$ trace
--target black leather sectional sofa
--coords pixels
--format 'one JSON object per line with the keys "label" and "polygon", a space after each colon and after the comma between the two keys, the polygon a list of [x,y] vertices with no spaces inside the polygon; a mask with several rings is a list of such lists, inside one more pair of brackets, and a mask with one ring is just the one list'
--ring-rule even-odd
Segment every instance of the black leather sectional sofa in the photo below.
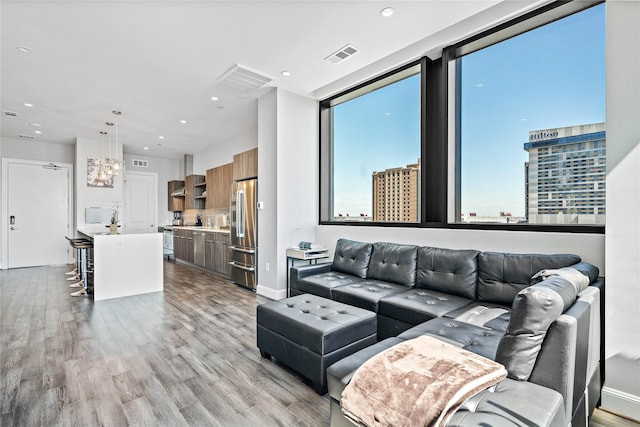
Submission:
{"label": "black leather sectional sofa", "polygon": [[369,358],[397,343],[423,335],[430,335],[502,363],[507,369],[509,377],[495,387],[477,395],[458,410],[448,425],[496,425],[585,426],[600,397],[602,381],[600,373],[601,347],[601,293],[605,283],[596,266],[581,261],[578,255],[515,254],[448,249],[381,242],[371,243],[341,239],[337,242],[332,263],[292,267],[291,272],[291,295],[313,294],[372,311],[377,314],[377,343],[334,363],[327,371],[328,388],[331,399],[331,426],[352,425],[342,415],[339,404],[342,391],[357,368]]}

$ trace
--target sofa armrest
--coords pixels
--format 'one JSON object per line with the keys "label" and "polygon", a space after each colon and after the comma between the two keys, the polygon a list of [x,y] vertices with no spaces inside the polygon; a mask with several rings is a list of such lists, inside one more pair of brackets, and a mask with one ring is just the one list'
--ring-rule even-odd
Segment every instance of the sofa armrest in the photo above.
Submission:
{"label": "sofa armrest", "polygon": [[297,288],[297,284],[300,279],[313,275],[322,273],[326,273],[332,271],[332,263],[318,263],[320,264],[315,264],[296,266],[292,266],[289,271],[290,279],[290,284],[291,288]]}

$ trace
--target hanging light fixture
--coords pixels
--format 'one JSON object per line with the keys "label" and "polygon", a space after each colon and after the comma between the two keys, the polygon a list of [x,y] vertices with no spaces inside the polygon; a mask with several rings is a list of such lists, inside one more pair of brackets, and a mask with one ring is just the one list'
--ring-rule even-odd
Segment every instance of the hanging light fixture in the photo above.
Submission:
{"label": "hanging light fixture", "polygon": [[114,155],[115,159],[111,159],[110,164],[110,169],[114,175],[118,175],[120,171],[124,169],[124,161],[119,159],[118,144],[118,122],[117,118],[122,114],[121,111],[113,110],[112,113],[116,116],[115,127],[115,148]]}

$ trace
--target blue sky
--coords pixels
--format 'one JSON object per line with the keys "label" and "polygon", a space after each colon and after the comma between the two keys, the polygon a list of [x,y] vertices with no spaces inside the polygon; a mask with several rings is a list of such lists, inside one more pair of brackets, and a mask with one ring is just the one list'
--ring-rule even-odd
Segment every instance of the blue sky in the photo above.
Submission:
{"label": "blue sky", "polygon": [[[524,163],[528,157],[523,147],[531,130],[570,126],[605,121],[604,4],[474,53],[462,57],[462,165],[461,184],[463,213],[475,212],[481,215],[497,216],[501,210],[520,216],[524,214]],[[371,172],[415,163],[419,155],[419,77],[415,76],[334,107],[334,212],[355,215],[362,213],[371,214]]]}

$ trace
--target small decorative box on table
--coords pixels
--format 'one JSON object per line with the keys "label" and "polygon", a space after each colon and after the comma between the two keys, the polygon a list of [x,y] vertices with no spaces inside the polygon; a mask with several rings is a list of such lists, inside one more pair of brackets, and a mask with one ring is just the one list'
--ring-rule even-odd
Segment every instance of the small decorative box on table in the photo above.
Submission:
{"label": "small decorative box on table", "polygon": [[263,357],[267,358],[273,356],[311,381],[315,391],[322,395],[327,392],[326,369],[335,362],[363,348],[376,343],[376,315],[372,312],[313,295],[305,294],[276,301],[272,301],[257,306],[257,344]]}

